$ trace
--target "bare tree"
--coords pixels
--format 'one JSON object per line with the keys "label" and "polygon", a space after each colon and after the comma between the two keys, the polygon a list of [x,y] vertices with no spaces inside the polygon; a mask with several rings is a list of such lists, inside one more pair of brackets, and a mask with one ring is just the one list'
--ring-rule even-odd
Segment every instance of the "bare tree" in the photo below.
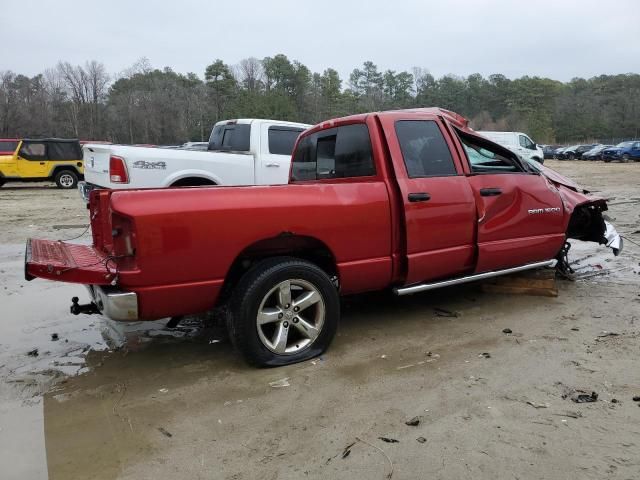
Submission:
{"label": "bare tree", "polygon": [[263,70],[261,61],[254,57],[252,57],[241,60],[237,67],[239,75],[238,80],[242,87],[252,92],[259,90],[262,82],[264,72]]}

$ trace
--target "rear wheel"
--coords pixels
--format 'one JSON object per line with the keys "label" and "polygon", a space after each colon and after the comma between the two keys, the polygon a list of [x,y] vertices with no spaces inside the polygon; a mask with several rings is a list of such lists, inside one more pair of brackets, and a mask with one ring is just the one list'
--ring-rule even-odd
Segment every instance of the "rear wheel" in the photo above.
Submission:
{"label": "rear wheel", "polygon": [[568,159],[570,160],[574,160],[575,158],[575,154],[571,153],[568,155]]}
{"label": "rear wheel", "polygon": [[234,290],[227,313],[227,325],[230,337],[234,345],[250,363],[260,366],[277,366],[295,363],[312,358],[324,352],[334,337],[340,314],[339,296],[337,290],[326,273],[314,264],[289,257],[278,257],[260,262],[244,275]]}
{"label": "rear wheel", "polygon": [[627,162],[630,160],[630,155],[628,154],[623,154],[622,157],[622,161],[626,163]]}
{"label": "rear wheel", "polygon": [[77,187],[78,180],[78,176],[74,171],[68,170],[63,170],[56,173],[54,179],[56,184],[58,188],[65,189],[72,189]]}

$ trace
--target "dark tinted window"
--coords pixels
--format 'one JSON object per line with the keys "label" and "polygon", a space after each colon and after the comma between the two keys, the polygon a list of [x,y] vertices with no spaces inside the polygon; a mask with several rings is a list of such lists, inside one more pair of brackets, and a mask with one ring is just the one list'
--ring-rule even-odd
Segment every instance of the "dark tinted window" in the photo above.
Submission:
{"label": "dark tinted window", "polygon": [[404,161],[409,177],[413,178],[420,177],[457,175],[457,173],[447,144],[436,122],[427,120],[409,121],[397,121],[395,126]]}
{"label": "dark tinted window", "polygon": [[268,139],[269,153],[273,154],[286,155],[290,156],[296,141],[299,135],[303,130],[299,129],[283,127],[269,127],[268,134]]}
{"label": "dark tinted window", "polygon": [[293,180],[307,180],[337,178],[369,176],[375,175],[375,167],[373,161],[369,134],[367,126],[363,124],[354,124],[323,131],[306,137],[301,141],[294,155],[292,173]]}
{"label": "dark tinted window", "polygon": [[233,151],[244,152],[250,150],[250,138],[251,124],[224,124],[214,127],[209,142],[208,150],[221,151]]}
{"label": "dark tinted window", "polygon": [[82,160],[82,151],[79,142],[47,142],[47,158],[50,160]]}
{"label": "dark tinted window", "polygon": [[0,141],[0,152],[11,153],[15,152],[16,149],[18,145],[18,141]]}
{"label": "dark tinted window", "polygon": [[46,146],[44,142],[23,142],[19,154],[20,156],[28,160],[46,160]]}

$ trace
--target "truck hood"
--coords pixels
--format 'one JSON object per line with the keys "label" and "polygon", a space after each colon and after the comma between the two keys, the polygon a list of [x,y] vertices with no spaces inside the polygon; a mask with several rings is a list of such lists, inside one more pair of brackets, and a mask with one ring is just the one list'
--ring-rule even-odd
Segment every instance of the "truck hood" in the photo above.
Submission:
{"label": "truck hood", "polygon": [[554,170],[535,161],[529,161],[528,164],[538,171],[553,183],[567,187],[577,192],[584,193],[588,193],[588,191],[584,189],[578,184],[572,180],[562,175]]}

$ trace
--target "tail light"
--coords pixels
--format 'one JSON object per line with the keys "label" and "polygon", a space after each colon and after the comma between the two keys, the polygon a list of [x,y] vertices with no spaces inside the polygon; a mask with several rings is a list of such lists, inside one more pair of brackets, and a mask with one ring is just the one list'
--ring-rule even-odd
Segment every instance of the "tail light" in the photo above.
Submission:
{"label": "tail light", "polygon": [[125,184],[129,183],[128,173],[126,165],[124,158],[118,156],[112,155],[109,162],[109,167],[110,181],[113,183],[118,183]]}

